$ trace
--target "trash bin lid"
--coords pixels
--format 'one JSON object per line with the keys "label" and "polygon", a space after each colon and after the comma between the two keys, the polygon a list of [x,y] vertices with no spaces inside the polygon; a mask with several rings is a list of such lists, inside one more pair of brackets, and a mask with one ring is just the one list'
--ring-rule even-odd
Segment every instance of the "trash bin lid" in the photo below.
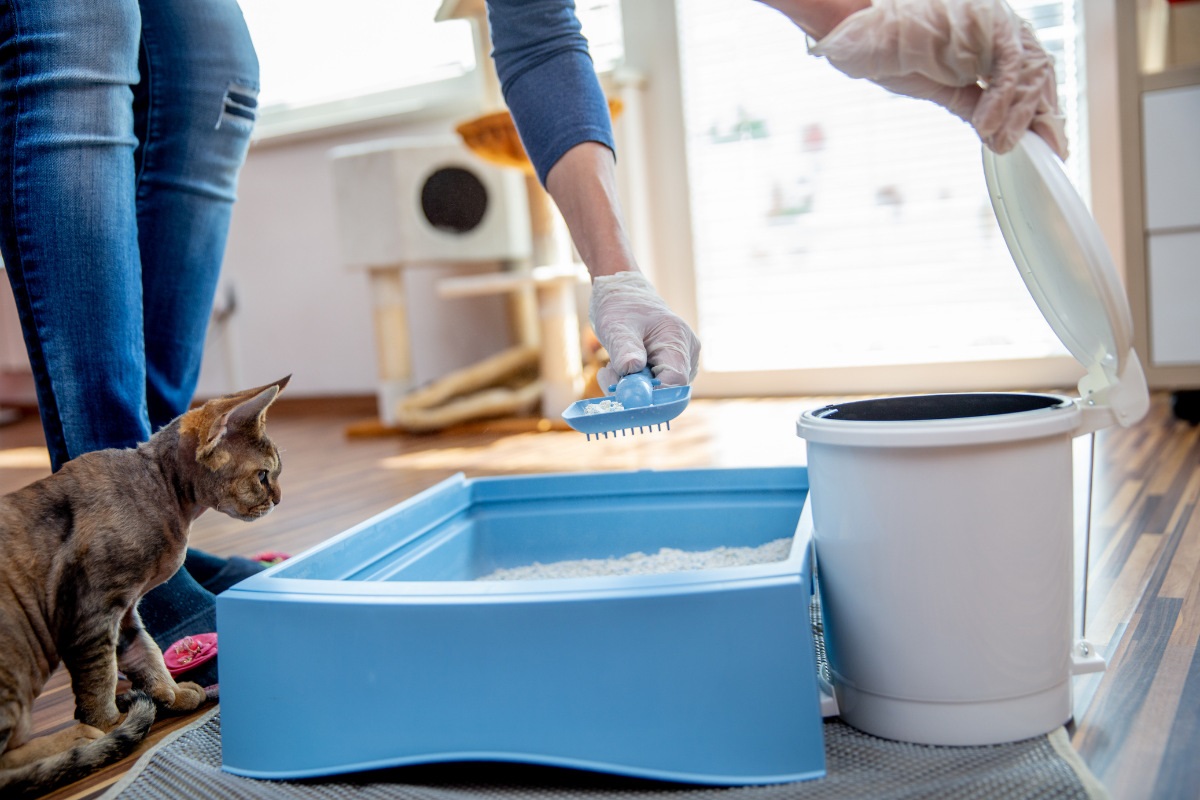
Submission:
{"label": "trash bin lid", "polygon": [[1133,323],[1128,301],[1107,247],[1094,220],[1067,177],[1056,154],[1040,136],[1028,131],[1011,152],[1001,155],[983,147],[983,165],[992,205],[1004,237],[1027,288],[1057,336],[1088,372],[1078,384],[1082,399],[1089,404],[1109,407],[1120,424],[1126,427],[1138,421],[1149,408],[1149,395],[1144,374],[1133,345]]}

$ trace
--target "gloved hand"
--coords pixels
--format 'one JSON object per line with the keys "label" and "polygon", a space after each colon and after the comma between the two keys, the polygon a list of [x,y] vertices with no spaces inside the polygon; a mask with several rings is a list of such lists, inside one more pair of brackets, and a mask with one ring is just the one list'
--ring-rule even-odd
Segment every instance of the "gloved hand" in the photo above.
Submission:
{"label": "gloved hand", "polygon": [[589,315],[594,332],[609,354],[610,364],[600,370],[597,380],[605,391],[622,376],[639,371],[649,362],[653,374],[664,386],[689,384],[697,373],[700,342],[685,321],[670,310],[644,275],[633,270],[594,278],[592,286]]}
{"label": "gloved hand", "polygon": [[851,77],[868,79],[896,93],[936,102],[971,124],[988,147],[1001,154],[1012,149],[1025,130],[1032,128],[1064,159],[1068,156],[1063,118],[1058,107],[1053,60],[1040,45],[1029,23],[1020,18],[1003,0],[874,0],[873,5],[847,17],[809,51],[825,58],[834,66]]}

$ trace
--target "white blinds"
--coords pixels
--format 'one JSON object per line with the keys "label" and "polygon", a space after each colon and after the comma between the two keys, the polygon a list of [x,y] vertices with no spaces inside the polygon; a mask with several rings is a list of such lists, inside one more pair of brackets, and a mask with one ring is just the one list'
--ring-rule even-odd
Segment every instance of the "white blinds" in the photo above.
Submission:
{"label": "white blinds", "polygon": [[[805,36],[781,15],[757,3],[722,0],[679,0],[678,10],[699,323],[706,369],[717,372],[1035,358],[1064,352],[1023,286],[996,225],[983,179],[978,138],[970,127],[932,104],[894,96],[866,81],[853,81],[806,52]],[[1064,105],[1073,123],[1078,117],[1073,18],[1069,1],[1013,4],[1039,28],[1039,37],[1056,56]],[[1076,125],[1071,124],[1073,162],[1082,163]]]}

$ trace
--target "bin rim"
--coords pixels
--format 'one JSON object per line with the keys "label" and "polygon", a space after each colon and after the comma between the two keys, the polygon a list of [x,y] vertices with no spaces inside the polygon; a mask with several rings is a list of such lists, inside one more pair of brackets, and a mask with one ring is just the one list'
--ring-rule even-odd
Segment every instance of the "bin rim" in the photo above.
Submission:
{"label": "bin rim", "polygon": [[[1015,412],[943,419],[903,420],[848,420],[823,417],[822,413],[836,407],[829,405],[803,412],[797,421],[796,434],[810,443],[865,447],[946,447],[1018,441],[1052,436],[1073,435],[1081,427],[1082,415],[1077,399],[1053,393],[994,393],[1000,395],[1028,395],[1055,399],[1060,402],[1048,407]],[[979,393],[948,393],[940,395],[908,395],[891,398],[954,396]]]}

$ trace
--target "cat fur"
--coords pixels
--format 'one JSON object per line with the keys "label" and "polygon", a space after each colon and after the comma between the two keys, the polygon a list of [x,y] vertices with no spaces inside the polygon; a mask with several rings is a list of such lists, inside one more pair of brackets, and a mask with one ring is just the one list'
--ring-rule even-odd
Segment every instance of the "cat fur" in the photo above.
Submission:
{"label": "cat fur", "polygon": [[[291,376],[271,384],[214,399],[181,415],[136,448],[102,450],[80,455],[51,475],[0,498],[0,797],[34,797],[73,781],[133,751],[148,732],[158,707],[177,712],[194,711],[206,698],[204,689],[191,682],[176,683],[166,669],[161,651],[143,627],[136,605],[147,592],[171,577],[184,562],[191,523],[209,507],[247,522],[267,514],[280,500],[278,450],[265,433],[266,411]],[[33,703],[61,661],[71,676],[77,725],[53,734],[31,738]],[[118,670],[131,682],[132,691],[117,698]]]}

